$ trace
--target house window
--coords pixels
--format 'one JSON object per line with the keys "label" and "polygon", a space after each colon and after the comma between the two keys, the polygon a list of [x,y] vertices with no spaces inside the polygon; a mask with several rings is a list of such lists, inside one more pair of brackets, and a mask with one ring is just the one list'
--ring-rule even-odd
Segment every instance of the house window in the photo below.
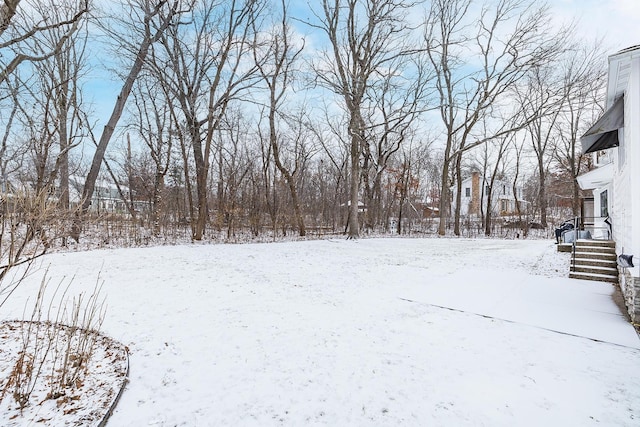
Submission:
{"label": "house window", "polygon": [[608,164],[612,162],[610,151],[613,151],[611,150],[601,150],[596,153],[596,165],[600,166]]}
{"label": "house window", "polygon": [[490,191],[490,187],[488,184],[485,189],[485,195],[489,195]]}
{"label": "house window", "polygon": [[465,189],[465,197],[471,197],[471,188],[467,187]]}
{"label": "house window", "polygon": [[600,193],[600,216],[604,218],[608,216],[608,190],[606,190]]}

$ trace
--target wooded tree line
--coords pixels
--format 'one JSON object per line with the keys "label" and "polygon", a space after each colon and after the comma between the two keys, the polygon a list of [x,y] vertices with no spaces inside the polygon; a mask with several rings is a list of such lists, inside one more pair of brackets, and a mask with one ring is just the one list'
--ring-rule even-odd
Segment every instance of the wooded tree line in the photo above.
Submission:
{"label": "wooded tree line", "polygon": [[[521,224],[534,219],[546,227],[549,213],[564,206],[576,216],[581,210],[576,176],[590,166],[578,149],[579,137],[601,111],[606,57],[600,43],[573,39],[571,23],[556,23],[548,5],[535,0],[443,0],[421,1],[381,0],[323,0],[301,4],[280,0],[123,0],[103,3],[96,0],[4,0],[0,6],[0,87],[1,121],[0,170],[5,208],[16,191],[28,191],[55,206],[56,216],[68,219],[62,236],[80,237],[88,217],[95,214],[102,179],[112,182],[123,206],[120,213],[159,237],[170,227],[187,225],[194,240],[201,240],[212,230],[232,235],[240,229],[255,234],[296,232],[302,237],[310,230],[329,230],[357,238],[363,229],[402,232],[407,219],[431,222],[443,236],[449,223],[458,236],[465,219],[461,213],[462,182],[473,168],[482,172],[487,206],[491,206],[493,182],[508,180],[514,196],[530,201],[518,213]],[[107,106],[97,98],[99,84],[118,96]],[[487,235],[492,234],[492,210],[484,209],[481,220]],[[96,83],[95,75],[112,77]]]}

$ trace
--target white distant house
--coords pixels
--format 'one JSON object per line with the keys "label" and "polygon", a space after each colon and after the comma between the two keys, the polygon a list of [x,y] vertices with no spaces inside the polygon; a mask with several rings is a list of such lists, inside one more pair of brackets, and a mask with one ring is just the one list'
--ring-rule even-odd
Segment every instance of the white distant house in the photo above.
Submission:
{"label": "white distant house", "polygon": [[[461,207],[460,211],[462,216],[478,217],[487,212],[487,199],[489,192],[488,180],[484,180],[479,172],[473,171],[471,176],[462,181]],[[501,180],[495,180],[493,184],[492,192],[491,212],[493,216],[508,216],[517,214],[516,198],[514,196],[511,183]],[[522,199],[522,190],[518,187],[516,191],[518,192],[518,202],[522,211],[525,211],[525,203]],[[455,197],[453,197],[452,208],[455,208]]]}
{"label": "white distant house", "polygon": [[[96,182],[90,205],[90,211],[102,214],[109,213],[128,214],[127,203],[131,201],[125,201],[125,197],[129,197],[129,187],[120,184],[120,189],[110,180],[100,179]],[[69,178],[71,183],[70,198],[72,203],[79,204],[81,200],[82,190],[84,183],[84,177],[73,176]],[[137,212],[149,210],[149,203],[145,201],[134,200],[134,207]]]}
{"label": "white distant house", "polygon": [[583,190],[592,190],[593,195],[594,231],[595,237],[614,239],[617,254],[633,255],[634,268],[619,268],[619,280],[632,321],[640,322],[640,208],[640,46],[634,46],[609,56],[608,80],[606,104],[607,110],[602,116],[581,138],[583,153],[592,153],[597,168],[578,177],[578,182]]}

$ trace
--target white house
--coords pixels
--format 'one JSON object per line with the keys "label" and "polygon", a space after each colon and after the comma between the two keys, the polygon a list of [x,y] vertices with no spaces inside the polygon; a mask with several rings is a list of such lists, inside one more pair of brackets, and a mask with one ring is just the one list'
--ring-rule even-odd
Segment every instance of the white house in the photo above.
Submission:
{"label": "white house", "polygon": [[[462,216],[480,217],[481,212],[487,212],[487,197],[489,192],[488,181],[482,178],[479,172],[473,171],[471,176],[462,181],[461,207],[460,210]],[[511,184],[501,180],[496,180],[491,191],[492,195],[491,212],[493,216],[502,216],[515,215],[517,212],[516,202]],[[518,186],[518,201],[522,210],[524,211],[526,202],[522,201],[522,190]],[[455,199],[453,201],[453,208],[455,208]]]}
{"label": "white house", "polygon": [[[91,202],[90,210],[99,214],[110,213],[128,214],[127,202],[120,193],[120,189],[124,193],[124,197],[128,196],[129,188],[121,184],[119,191],[117,187],[113,182],[105,179],[100,179],[96,182]],[[71,186],[70,191],[70,199],[73,204],[79,204],[81,200],[82,190],[84,183],[84,178],[75,175],[70,177]],[[134,209],[139,212],[150,210],[149,202],[141,200],[134,200]]]}
{"label": "white house", "polygon": [[596,233],[601,230],[599,237],[609,237],[615,241],[617,255],[633,255],[635,267],[629,268],[619,267],[620,285],[625,298],[629,313],[634,322],[640,322],[640,143],[640,46],[634,46],[609,56],[608,83],[607,88],[606,111],[598,121],[585,133],[581,139],[583,153],[592,153],[597,168],[577,178],[582,189],[593,191],[594,219]]}

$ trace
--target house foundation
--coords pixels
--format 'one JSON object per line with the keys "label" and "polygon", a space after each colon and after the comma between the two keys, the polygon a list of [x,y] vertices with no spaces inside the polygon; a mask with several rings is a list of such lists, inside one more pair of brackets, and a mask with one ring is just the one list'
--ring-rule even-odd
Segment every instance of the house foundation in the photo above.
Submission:
{"label": "house foundation", "polygon": [[633,323],[640,323],[640,278],[635,277],[631,274],[630,270],[625,268],[622,271],[619,278],[620,280],[620,286],[630,318]]}

